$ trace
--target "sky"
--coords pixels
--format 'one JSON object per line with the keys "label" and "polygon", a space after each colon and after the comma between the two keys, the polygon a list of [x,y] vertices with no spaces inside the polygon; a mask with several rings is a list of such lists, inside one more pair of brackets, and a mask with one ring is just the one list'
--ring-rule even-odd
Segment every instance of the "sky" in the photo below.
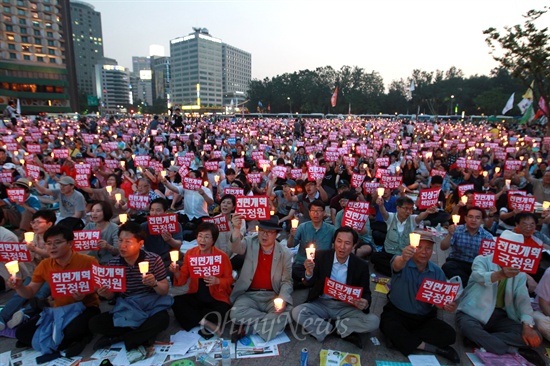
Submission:
{"label": "sky", "polygon": [[[168,56],[170,40],[193,32],[192,27],[207,28],[212,36],[252,54],[252,79],[262,79],[306,69],[328,66],[338,69],[345,65],[361,67],[367,72],[378,71],[387,86],[392,80],[409,77],[414,69],[429,71],[446,70],[453,66],[462,70],[465,75],[488,75],[497,64],[490,54],[482,31],[490,27],[500,28],[524,23],[522,15],[531,9],[541,9],[549,3],[544,0],[342,0],[335,1],[314,0],[273,1],[267,0],[238,1],[180,0],[83,0],[101,11],[105,57],[116,59],[120,65],[131,68],[131,56],[148,56],[150,44],[163,45]],[[550,15],[542,17],[548,27]]]}

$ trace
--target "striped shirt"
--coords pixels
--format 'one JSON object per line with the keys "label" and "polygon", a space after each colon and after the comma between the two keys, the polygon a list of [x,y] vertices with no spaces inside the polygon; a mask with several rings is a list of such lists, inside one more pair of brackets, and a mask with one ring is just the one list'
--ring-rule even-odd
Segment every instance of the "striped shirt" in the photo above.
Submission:
{"label": "striped shirt", "polygon": [[149,262],[149,271],[147,272],[154,275],[157,281],[161,281],[167,277],[166,269],[160,256],[156,254],[142,250],[141,250],[137,260],[133,266],[129,265],[123,257],[117,256],[113,258],[109,261],[109,265],[125,267],[126,273],[126,291],[121,295],[124,297],[132,296],[150,293],[155,293],[154,287],[143,285],[143,277],[140,272],[138,263],[145,261]]}
{"label": "striped shirt", "polygon": [[478,230],[475,235],[471,235],[468,231],[465,225],[458,225],[451,239],[451,252],[448,258],[462,261],[472,263],[475,258],[479,253],[480,246],[482,239],[495,240],[492,235],[481,227]]}

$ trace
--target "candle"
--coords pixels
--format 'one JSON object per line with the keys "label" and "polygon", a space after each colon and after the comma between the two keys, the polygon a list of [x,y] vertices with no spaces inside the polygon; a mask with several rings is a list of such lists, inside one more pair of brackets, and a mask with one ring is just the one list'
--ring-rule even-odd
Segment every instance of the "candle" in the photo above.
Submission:
{"label": "candle", "polygon": [[208,187],[208,181],[204,181],[203,184],[205,187]]}
{"label": "candle", "polygon": [[220,177],[219,175],[215,175],[214,178],[216,184],[217,184],[219,183]]}
{"label": "candle", "polygon": [[377,189],[377,193],[379,197],[382,197],[384,195],[385,189],[386,188],[380,187],[378,188]]}
{"label": "candle", "polygon": [[532,165],[531,164],[533,163],[534,159],[533,158],[529,158],[528,160],[528,164]]}
{"label": "candle", "polygon": [[275,211],[273,210],[271,210],[270,213],[271,216],[275,215]]}
{"label": "candle", "polygon": [[121,162],[120,160],[120,165],[121,167],[125,167],[125,163],[126,163],[123,159]]}
{"label": "candle", "polygon": [[550,201],[544,201],[543,204],[543,209],[546,210],[549,208],[550,208]]}
{"label": "candle", "polygon": [[537,158],[537,163],[541,163],[542,162],[542,158]]}
{"label": "candle", "polygon": [[127,214],[119,214],[119,221],[120,221],[122,225],[123,224],[127,222],[128,216]]}
{"label": "candle", "polygon": [[306,258],[312,260],[314,259],[315,255],[315,248],[313,244],[311,244],[308,248],[304,249],[306,250]]}
{"label": "candle", "polygon": [[506,179],[505,182],[506,187],[509,189],[510,189],[511,180],[510,179]]}
{"label": "candle", "polygon": [[295,218],[291,220],[291,226],[294,230],[295,229],[298,227],[299,221],[299,220]]}
{"label": "candle", "polygon": [[487,171],[483,171],[483,173],[482,173],[484,177],[487,177],[488,176],[488,172]]}
{"label": "candle", "polygon": [[494,173],[499,173],[501,169],[499,168],[501,167],[495,167],[494,171],[496,172]]}
{"label": "candle", "polygon": [[23,165],[25,164],[25,160],[24,159],[20,159],[20,164]]}
{"label": "candle", "polygon": [[163,170],[160,172],[162,178],[165,178],[167,173],[165,172],[167,171]]}
{"label": "candle", "polygon": [[18,261],[16,260],[13,261],[5,263],[5,266],[8,272],[8,273],[12,275],[12,280],[15,281],[16,279],[16,275],[19,270],[19,268]]}
{"label": "candle", "polygon": [[416,248],[417,247],[418,247],[421,235],[417,233],[410,233],[409,235],[410,241],[410,245]]}
{"label": "candle", "polygon": [[118,204],[121,200],[121,193],[115,193],[115,199]]}
{"label": "candle", "polygon": [[179,259],[179,251],[175,250],[176,251],[170,251],[170,256],[171,260],[175,266],[176,261]]}
{"label": "candle", "polygon": [[282,309],[284,300],[281,298],[275,298],[274,301],[274,306],[276,311],[280,311]]}
{"label": "candle", "polygon": [[400,169],[400,168],[398,165],[395,169],[397,175],[399,173]]}
{"label": "candle", "polygon": [[256,225],[256,230],[257,234],[259,231],[259,227],[260,226]]}
{"label": "candle", "polygon": [[461,219],[460,215],[452,215],[452,220],[455,225],[459,225],[458,224],[460,221],[460,217]]}
{"label": "candle", "polygon": [[25,242],[29,243],[33,242],[34,238],[34,232],[25,232],[24,234]]}
{"label": "candle", "polygon": [[469,198],[465,195],[464,194],[461,198],[461,202],[464,204],[466,204],[466,203],[468,199]]}
{"label": "candle", "polygon": [[143,261],[138,263],[140,273],[142,273],[142,277],[146,277],[145,276],[149,270],[149,262],[147,261]]}
{"label": "candle", "polygon": [[109,196],[111,194],[113,189],[112,186],[107,186],[105,187],[107,192],[108,194],[109,192]]}

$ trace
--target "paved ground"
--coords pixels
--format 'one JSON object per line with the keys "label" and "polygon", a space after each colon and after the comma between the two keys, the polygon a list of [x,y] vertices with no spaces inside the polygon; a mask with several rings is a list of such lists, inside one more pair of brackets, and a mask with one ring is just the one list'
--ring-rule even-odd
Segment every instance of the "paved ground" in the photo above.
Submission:
{"label": "paved ground", "polygon": [[[371,334],[366,334],[362,337],[364,346],[362,351],[336,336],[329,336],[324,342],[320,343],[308,336],[303,340],[298,340],[287,327],[287,334],[292,342],[279,345],[280,356],[254,359],[233,360],[232,365],[251,365],[272,366],[279,365],[299,365],[301,350],[306,347],[309,351],[309,365],[319,365],[319,353],[321,349],[330,349],[361,354],[361,365],[375,365],[377,360],[400,362],[408,362],[408,359],[396,351],[387,347],[383,335],[378,331]],[[382,312],[383,307],[386,303],[386,295],[374,291],[375,284],[371,282],[371,288],[373,295],[372,299],[371,312],[378,315]],[[465,353],[473,350],[462,345],[462,337],[459,333],[454,347],[461,356],[461,365],[471,365]],[[179,326],[174,320],[167,329],[159,335],[159,341],[168,341],[171,334],[174,334],[180,330]],[[0,353],[15,349],[15,339],[2,338],[0,342]],[[444,263],[446,254],[437,249],[434,253],[432,260],[440,265]],[[440,311],[440,317],[454,326],[454,315]],[[295,293],[295,302],[303,302],[307,294],[303,290]],[[89,356],[93,353],[91,346],[95,340],[95,338],[83,353],[84,357]],[[381,345],[375,347],[369,339],[374,336],[380,340]],[[0,295],[0,304],[4,303],[11,295],[8,293]],[[544,342],[538,351],[543,355],[546,347],[550,347],[549,342]],[[450,365],[450,361],[437,356],[442,365]],[[102,309],[107,310],[109,306],[102,302]],[[224,335],[229,339],[229,331],[225,330]]]}

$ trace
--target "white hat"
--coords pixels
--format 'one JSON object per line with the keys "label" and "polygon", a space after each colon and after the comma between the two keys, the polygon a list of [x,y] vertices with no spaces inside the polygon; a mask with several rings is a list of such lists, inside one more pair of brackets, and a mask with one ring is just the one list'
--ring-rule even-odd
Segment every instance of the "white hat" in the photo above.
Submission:
{"label": "white hat", "polygon": [[519,234],[509,230],[504,230],[500,236],[500,238],[501,238],[505,240],[523,244],[524,242],[524,236],[521,234]]}

